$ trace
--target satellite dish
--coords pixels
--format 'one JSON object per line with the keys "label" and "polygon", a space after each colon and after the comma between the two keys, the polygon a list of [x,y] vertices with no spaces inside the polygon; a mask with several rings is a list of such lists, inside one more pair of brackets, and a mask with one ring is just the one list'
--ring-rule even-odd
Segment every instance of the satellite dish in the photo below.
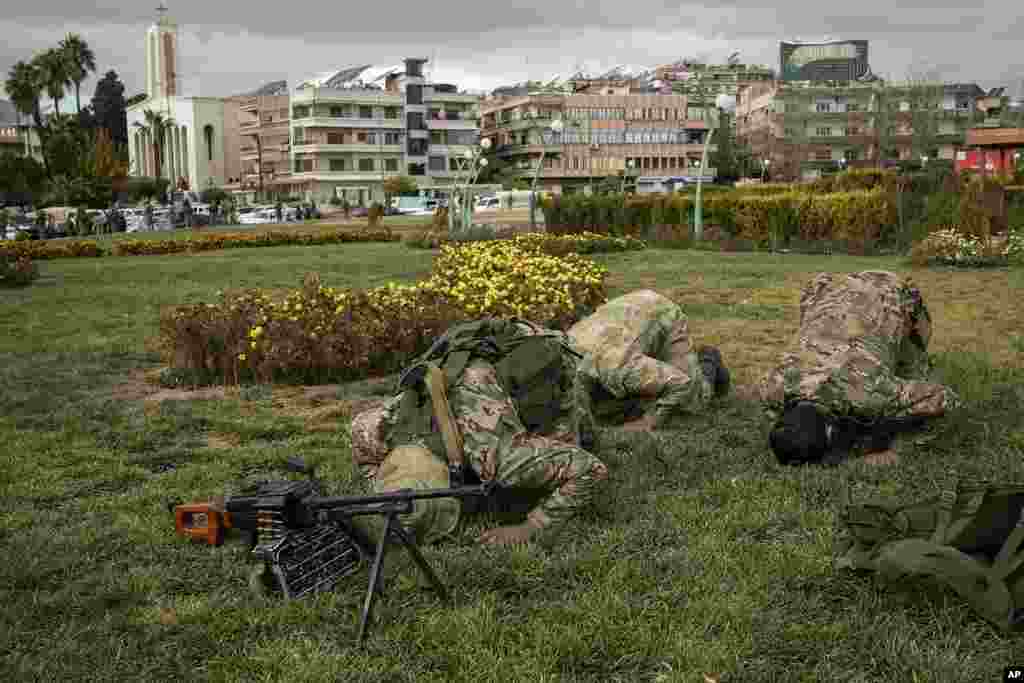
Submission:
{"label": "satellite dish", "polygon": [[715,98],[715,103],[717,108],[731,113],[736,107],[736,98],[730,94],[721,93]]}

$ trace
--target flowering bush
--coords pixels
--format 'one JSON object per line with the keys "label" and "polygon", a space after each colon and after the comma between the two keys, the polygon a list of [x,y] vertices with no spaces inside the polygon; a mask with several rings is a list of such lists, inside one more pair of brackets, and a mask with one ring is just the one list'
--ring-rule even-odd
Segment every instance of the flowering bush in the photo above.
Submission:
{"label": "flowering bush", "polygon": [[390,233],[382,230],[355,233],[350,231],[333,230],[324,232],[310,233],[271,231],[263,233],[218,233],[178,240],[150,240],[146,239],[126,240],[115,243],[112,253],[116,255],[150,255],[218,250],[232,248],[277,246],[288,245],[313,245],[379,241],[391,241],[395,239]]}
{"label": "flowering bush", "polygon": [[946,228],[931,233],[911,249],[911,261],[917,265],[937,264],[942,265],[967,266],[1003,265],[1009,262],[1024,262],[1024,236],[1011,232],[1004,240],[986,239],[966,234],[955,228]]}
{"label": "flowering bush", "polygon": [[[589,232],[576,234],[526,233],[510,238],[513,243],[528,249],[554,256],[576,253],[584,254],[640,250],[648,247],[644,241],[630,236],[617,237]],[[405,244],[411,248],[438,248],[444,244],[461,243],[465,240],[450,240],[440,232],[432,230],[423,232],[413,233],[405,237]],[[468,240],[471,241],[495,241],[491,240]]]}
{"label": "flowering bush", "polygon": [[0,253],[0,286],[7,287],[13,287],[26,286],[39,277],[38,266],[29,258],[25,256],[10,258]]}
{"label": "flowering bush", "polygon": [[377,230],[357,232],[338,230],[308,233],[273,231],[262,233],[213,233],[185,239],[128,239],[116,242],[111,249],[90,240],[13,242],[0,245],[0,256],[19,257],[28,257],[35,260],[43,260],[59,258],[137,255],[157,255],[177,253],[190,253],[233,248],[293,245],[311,245],[390,241],[398,240],[386,227]]}
{"label": "flowering bush", "polygon": [[547,326],[567,327],[605,301],[607,270],[578,256],[555,257],[539,252],[536,246],[517,244],[512,240],[443,247],[429,279],[413,285],[390,284],[365,291],[339,290],[322,286],[317,276],[308,276],[301,288],[277,298],[258,290],[222,293],[219,303],[178,306],[162,312],[158,344],[173,369],[236,382],[246,379],[303,381],[309,383],[356,378],[392,372],[426,349],[435,337],[456,322],[484,316],[520,316]]}
{"label": "flowering bush", "polygon": [[98,257],[104,255],[104,251],[96,242],[89,240],[76,240],[62,241],[40,240],[36,241],[0,244],[0,257],[5,256],[12,258],[28,258],[34,260],[46,260],[58,258],[87,257]]}

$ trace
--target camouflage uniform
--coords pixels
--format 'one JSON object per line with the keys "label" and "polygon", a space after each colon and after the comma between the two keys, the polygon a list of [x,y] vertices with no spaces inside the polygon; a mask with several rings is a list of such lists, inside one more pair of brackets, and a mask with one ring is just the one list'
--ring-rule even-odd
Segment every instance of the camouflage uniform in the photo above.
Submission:
{"label": "camouflage uniform", "polygon": [[[580,432],[586,430],[587,418],[576,413],[574,402],[576,393],[570,389],[576,377],[574,356],[563,354],[566,364],[563,380],[570,385],[565,392],[560,418],[547,436],[530,433],[522,423],[511,398],[499,382],[493,364],[480,358],[471,361],[449,393],[449,400],[457,426],[462,436],[466,463],[485,481],[494,480],[504,487],[545,491],[549,494],[529,513],[529,518],[541,528],[550,529],[574,515],[577,509],[590,500],[598,484],[608,477],[607,468],[594,455],[578,446]],[[352,420],[351,431],[353,459],[363,474],[372,481],[391,449],[402,444],[393,443],[390,435],[395,425],[401,400],[400,394],[388,400],[383,406],[359,414]]]}
{"label": "camouflage uniform", "polygon": [[639,290],[609,301],[591,315],[572,326],[568,333],[576,348],[586,354],[578,369],[581,379],[575,386],[579,392],[576,402],[583,414],[596,414],[606,418],[621,417],[622,413],[653,399],[653,406],[648,406],[660,427],[673,414],[701,412],[713,396],[714,388],[701,370],[696,354],[691,351],[686,318],[679,305],[652,290]]}
{"label": "camouflage uniform", "polygon": [[820,273],[803,288],[800,304],[800,328],[793,348],[783,356],[781,364],[764,377],[759,388],[761,399],[770,417],[777,420],[787,405],[800,400],[811,401],[835,416],[890,417],[924,417],[941,415],[959,404],[959,399],[948,386],[927,381],[929,366],[926,348],[931,336],[931,319],[918,289],[908,280],[886,271],[864,271],[845,275]]}

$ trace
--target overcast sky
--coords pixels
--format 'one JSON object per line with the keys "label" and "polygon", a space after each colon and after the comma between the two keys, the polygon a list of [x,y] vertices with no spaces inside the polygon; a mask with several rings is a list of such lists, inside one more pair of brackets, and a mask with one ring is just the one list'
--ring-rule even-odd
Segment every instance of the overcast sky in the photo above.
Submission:
{"label": "overcast sky", "polygon": [[[472,89],[490,89],[530,78],[544,79],[576,70],[605,70],[617,64],[651,66],[689,55],[720,63],[735,50],[743,61],[778,67],[778,41],[786,39],[869,39],[869,61],[874,72],[897,81],[911,74],[933,73],[948,81],[976,81],[985,88],[1005,84],[1016,95],[1024,78],[1024,52],[1019,41],[1024,32],[1020,0],[969,3],[933,2],[907,10],[879,0],[776,3],[754,0],[692,4],[673,0],[551,0],[531,3],[520,0],[432,0],[412,3],[358,2],[239,2],[235,0],[168,0],[169,14],[179,25],[179,75],[182,94],[210,96],[240,94],[271,80],[287,79],[290,84],[319,72],[361,63],[392,64],[409,55],[432,59],[432,78]],[[157,0],[90,0],[5,0],[0,27],[0,69],[5,77],[12,64],[56,43],[68,32],[81,33],[97,54],[98,75],[114,68],[125,82],[127,97],[143,91],[144,33],[154,19]],[[83,85],[83,100],[92,97],[95,78]]]}

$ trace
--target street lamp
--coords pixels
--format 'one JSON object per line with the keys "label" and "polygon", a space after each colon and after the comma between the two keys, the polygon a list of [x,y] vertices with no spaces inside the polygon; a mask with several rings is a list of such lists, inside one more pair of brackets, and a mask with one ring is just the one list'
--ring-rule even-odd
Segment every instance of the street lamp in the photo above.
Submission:
{"label": "street lamp", "polygon": [[620,189],[620,194],[623,194],[625,190],[626,180],[631,174],[633,167],[634,169],[635,161],[632,159],[628,159],[626,162],[626,169],[624,170],[623,177]]}
{"label": "street lamp", "polygon": [[[716,128],[712,126],[705,138],[701,161],[700,171],[697,182],[694,221],[694,235],[696,240],[700,240],[702,236],[703,225],[702,218],[702,187],[703,177],[706,171],[707,156],[710,142]],[[734,111],[736,104],[735,97],[722,93],[716,97],[715,104],[719,114],[724,111]],[[720,124],[720,115],[716,122]]]}
{"label": "street lamp", "polygon": [[920,158],[922,169],[926,166],[930,158],[926,155],[922,155]]}
{"label": "street lamp", "polygon": [[844,172],[846,167],[847,161],[845,158],[841,158],[838,160],[838,164],[840,169],[840,173]]}
{"label": "street lamp", "polygon": [[763,184],[764,183],[768,169],[771,163],[771,159],[763,159],[762,162],[762,174],[761,178]]}
{"label": "street lamp", "polygon": [[[564,124],[561,118],[556,118],[549,124],[547,128],[542,128],[541,132],[543,145],[541,155],[531,185],[530,208],[530,224],[531,232],[535,230],[536,222],[536,187],[543,164],[546,153],[546,147],[554,142],[554,137],[560,135],[564,128]],[[549,138],[548,128],[551,133]]]}
{"label": "street lamp", "polygon": [[[464,150],[460,170],[465,176],[459,175],[456,180],[453,199],[459,199],[461,214],[460,227],[469,227],[472,223],[472,216],[471,187],[476,181],[480,173],[487,164],[487,159],[482,156],[492,145],[490,138],[483,138],[478,145]],[[455,207],[453,202],[448,211],[449,231],[453,233],[455,226]],[[464,180],[461,189],[458,184],[459,179]]]}

